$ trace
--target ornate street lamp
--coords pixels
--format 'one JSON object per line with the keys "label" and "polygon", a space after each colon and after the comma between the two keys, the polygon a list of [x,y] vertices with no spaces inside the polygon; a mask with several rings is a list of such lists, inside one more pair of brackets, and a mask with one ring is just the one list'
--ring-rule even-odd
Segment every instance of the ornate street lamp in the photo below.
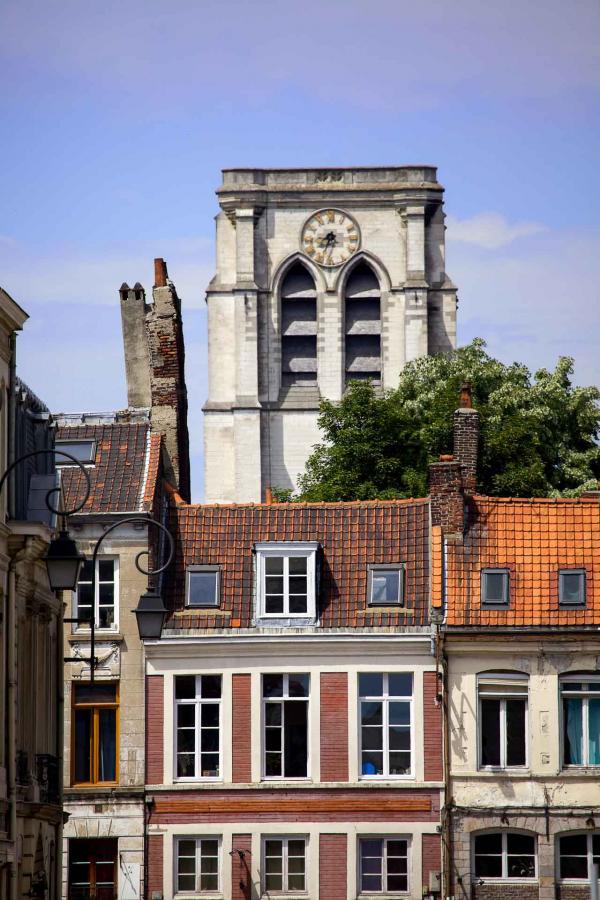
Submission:
{"label": "ornate street lamp", "polygon": [[51,541],[47,553],[43,558],[46,564],[50,586],[53,591],[66,590],[75,591],[78,582],[80,571],[86,557],[80,553],[75,542],[66,530],[61,530],[58,536]]}
{"label": "ornate street lamp", "polygon": [[139,635],[141,640],[150,639],[160,639],[167,610],[164,605],[162,597],[160,594],[149,588],[140,598],[137,608],[133,611],[136,616]]}

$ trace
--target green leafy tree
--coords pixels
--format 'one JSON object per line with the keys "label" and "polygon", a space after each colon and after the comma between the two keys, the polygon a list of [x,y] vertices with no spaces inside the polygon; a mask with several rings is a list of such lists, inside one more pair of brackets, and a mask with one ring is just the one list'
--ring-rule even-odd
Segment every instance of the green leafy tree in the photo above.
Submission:
{"label": "green leafy tree", "polygon": [[428,488],[428,465],[443,453],[452,452],[452,424],[462,382],[469,381],[473,387],[473,405],[480,412],[481,434],[477,490],[492,496],[575,496],[596,485],[600,474],[600,391],[594,387],[573,387],[573,360],[561,356],[554,371],[538,370],[533,376],[523,364],[506,365],[486,353],[484,340],[479,339],[449,354],[425,357],[406,365],[396,389],[380,394],[367,382],[353,382],[340,403],[322,401],[319,422],[325,440],[314,448],[300,482],[298,500],[323,501],[426,496]]}

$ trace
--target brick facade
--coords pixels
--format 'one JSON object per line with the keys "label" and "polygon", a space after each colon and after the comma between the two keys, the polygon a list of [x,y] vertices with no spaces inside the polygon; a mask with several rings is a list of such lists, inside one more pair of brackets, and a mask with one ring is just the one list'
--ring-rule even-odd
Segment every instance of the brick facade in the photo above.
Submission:
{"label": "brick facade", "polygon": [[429,890],[430,878],[430,873],[441,873],[442,864],[441,859],[441,835],[437,834],[423,834],[422,839],[422,884],[424,893]]}
{"label": "brick facade", "polygon": [[251,862],[251,852],[252,838],[250,834],[234,834],[232,841],[231,872],[232,887],[231,894],[232,900],[249,900],[253,896],[252,887]]}
{"label": "brick facade", "polygon": [[247,783],[252,780],[251,771],[251,676],[247,674],[234,674],[232,680],[232,782],[237,783]]}
{"label": "brick facade", "polygon": [[443,736],[442,703],[438,701],[438,691],[441,691],[441,681],[438,685],[438,678],[436,672],[425,672],[423,676],[424,680],[423,691],[424,717],[424,747],[425,781],[443,781]]}
{"label": "brick facade", "polygon": [[163,895],[163,867],[164,839],[163,835],[149,835],[147,838],[147,858],[146,862],[147,880],[147,895],[150,899],[154,892]]}
{"label": "brick facade", "polygon": [[462,532],[464,518],[461,464],[450,457],[446,460],[431,464],[429,472],[431,507],[431,518],[433,526],[441,526],[444,534],[457,534]]}
{"label": "brick facade", "polygon": [[320,736],[321,750],[320,754],[321,768],[321,781],[348,781],[348,718],[347,714],[348,700],[348,678],[347,673],[321,673],[321,700],[320,721],[321,729]]}
{"label": "brick facade", "polygon": [[164,768],[163,747],[164,709],[164,680],[162,675],[147,675],[146,680],[146,782],[150,784],[160,784],[163,780]]}
{"label": "brick facade", "polygon": [[475,409],[467,408],[458,408],[454,414],[454,456],[459,461],[462,470],[463,488],[466,494],[472,495],[476,492],[477,478],[477,464],[479,441],[479,414]]}
{"label": "brick facade", "polygon": [[[538,900],[539,896],[539,885],[517,884],[507,884],[485,884],[473,886],[472,900]],[[572,899],[575,900],[580,900],[580,896]]]}
{"label": "brick facade", "polygon": [[319,900],[347,900],[347,836],[343,834],[321,834],[319,842]]}

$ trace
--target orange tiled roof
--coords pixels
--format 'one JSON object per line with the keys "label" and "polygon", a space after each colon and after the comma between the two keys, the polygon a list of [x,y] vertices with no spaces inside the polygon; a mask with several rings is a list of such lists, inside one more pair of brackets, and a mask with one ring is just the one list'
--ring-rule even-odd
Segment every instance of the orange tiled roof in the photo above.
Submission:
{"label": "orange tiled roof", "polygon": [[[171,526],[176,537],[177,551],[175,566],[167,580],[166,601],[173,612],[168,623],[168,628],[246,628],[252,623],[254,578],[253,544],[262,541],[319,541],[323,548],[318,623],[323,627],[389,627],[426,625],[428,620],[429,556],[428,543],[429,509],[427,500],[408,501],[346,503],[201,506],[175,505],[171,512]],[[406,566],[406,609],[397,611],[369,609],[366,600],[368,563],[404,562]],[[185,569],[194,564],[221,565],[221,609],[214,612],[184,610]]]}
{"label": "orange tiled roof", "polygon": [[[96,454],[94,466],[88,468],[91,481],[91,494],[80,514],[123,512],[147,512],[151,510],[159,473],[161,435],[152,435],[148,423],[115,424],[64,426],[57,428],[56,439],[73,441],[91,439],[96,440]],[[85,480],[81,472],[73,467],[62,467],[61,472],[66,507],[70,508],[84,496]]]}
{"label": "orange tiled roof", "polygon": [[[506,499],[475,496],[469,503],[464,543],[448,545],[447,564],[447,626],[481,626],[580,627],[600,625],[600,504],[597,499]],[[480,595],[481,568],[505,568],[510,570],[510,601],[507,609],[482,609]],[[584,568],[586,572],[586,608],[559,608],[558,571],[564,568]]]}

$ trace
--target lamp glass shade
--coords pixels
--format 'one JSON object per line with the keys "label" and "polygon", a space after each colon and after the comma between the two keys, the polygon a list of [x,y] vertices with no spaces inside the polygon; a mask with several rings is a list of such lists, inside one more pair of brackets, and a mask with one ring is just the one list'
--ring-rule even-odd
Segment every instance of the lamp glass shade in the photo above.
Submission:
{"label": "lamp glass shade", "polygon": [[57,537],[51,541],[46,555],[44,559],[46,564],[50,586],[52,590],[76,590],[80,569],[86,557],[79,552],[76,544],[66,531],[61,531]]}
{"label": "lamp glass shade", "polygon": [[134,610],[137,621],[139,635],[141,640],[157,639],[161,637],[162,630],[167,611],[165,607],[161,595],[153,591],[149,590],[141,596],[137,608]]}

